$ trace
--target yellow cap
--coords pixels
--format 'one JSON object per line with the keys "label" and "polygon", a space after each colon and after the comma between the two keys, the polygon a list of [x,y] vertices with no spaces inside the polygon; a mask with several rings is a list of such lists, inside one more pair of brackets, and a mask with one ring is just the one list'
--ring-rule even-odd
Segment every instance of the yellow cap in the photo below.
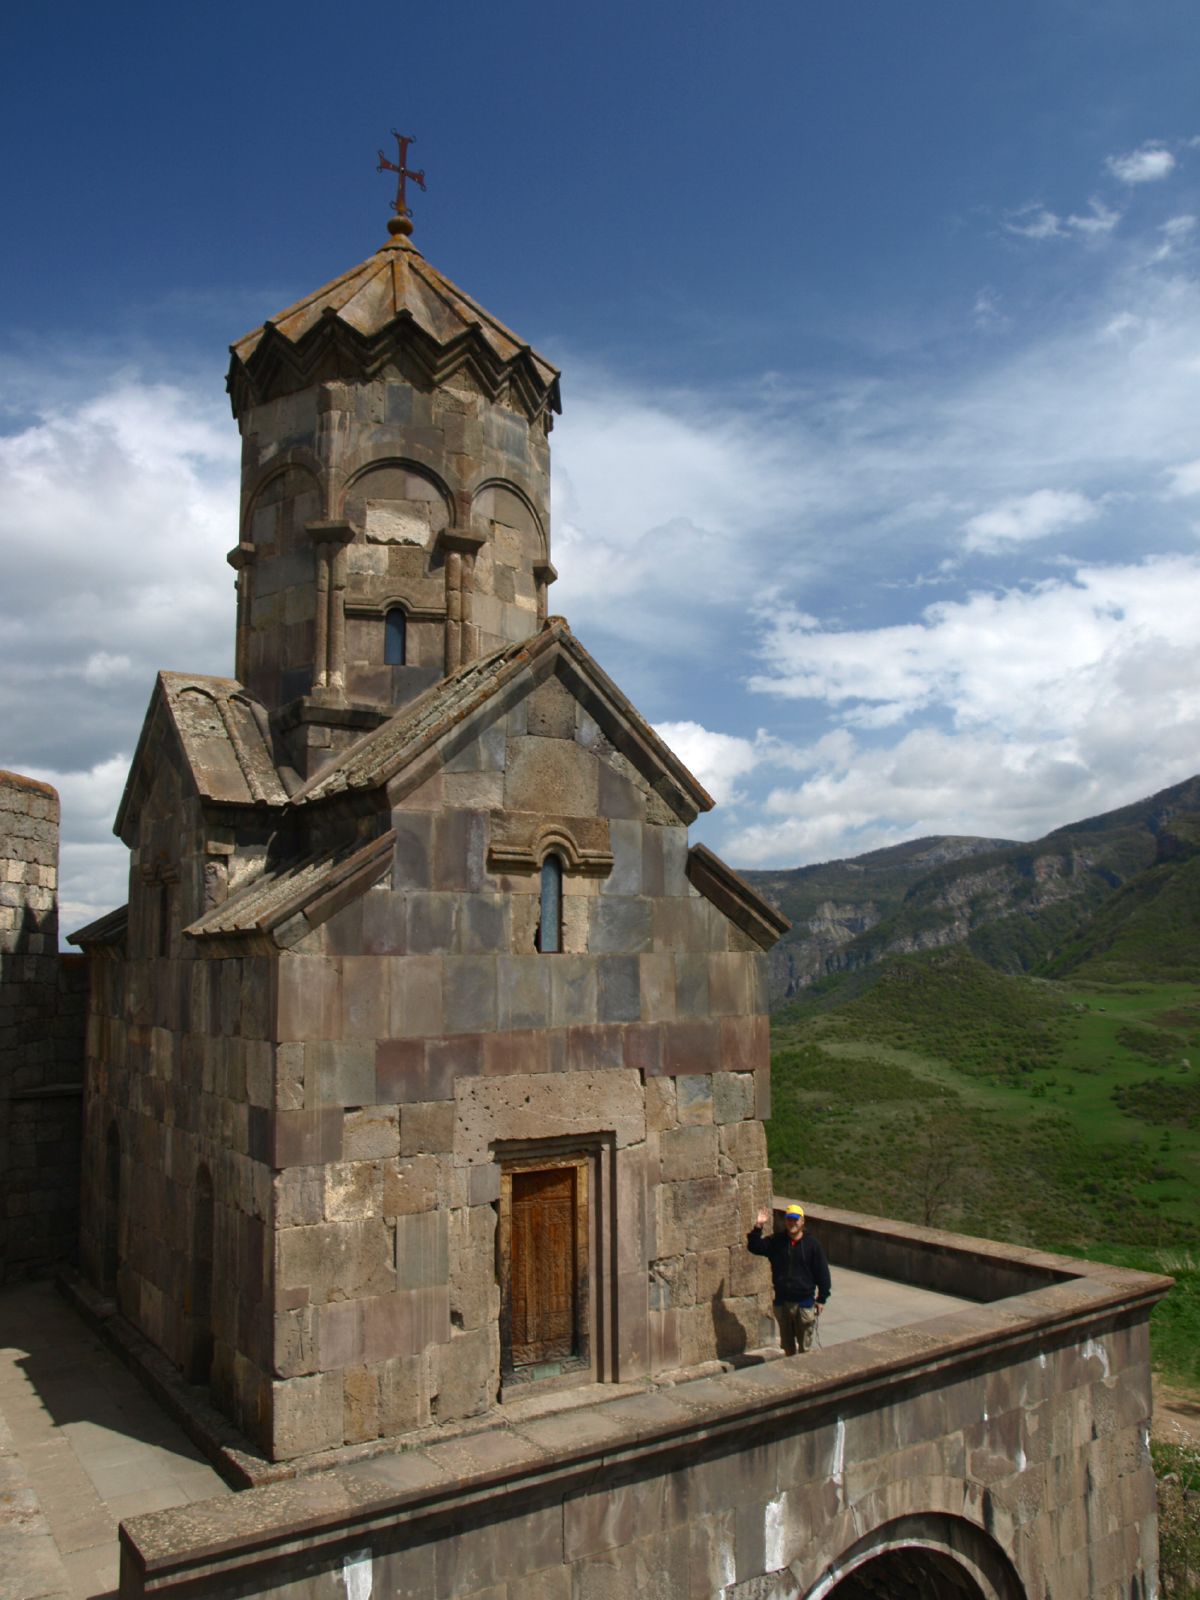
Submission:
{"label": "yellow cap", "polygon": [[785,1211],[785,1217],[792,1218],[804,1219],[805,1215],[804,1209],[798,1204],[790,1204]]}

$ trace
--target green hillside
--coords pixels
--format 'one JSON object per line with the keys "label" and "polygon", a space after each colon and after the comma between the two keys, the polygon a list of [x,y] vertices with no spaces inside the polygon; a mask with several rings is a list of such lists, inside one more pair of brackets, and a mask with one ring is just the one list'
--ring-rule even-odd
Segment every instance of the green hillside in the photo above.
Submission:
{"label": "green hillside", "polygon": [[1102,984],[1077,977],[1056,981],[999,973],[963,949],[887,959],[873,968],[827,981],[774,1018],[773,1113],[767,1131],[778,1189],[832,1204],[991,1237],[1130,1260],[1182,1274],[1191,1289],[1160,1314],[1173,1331],[1156,1337],[1180,1381],[1200,1381],[1200,982]]}

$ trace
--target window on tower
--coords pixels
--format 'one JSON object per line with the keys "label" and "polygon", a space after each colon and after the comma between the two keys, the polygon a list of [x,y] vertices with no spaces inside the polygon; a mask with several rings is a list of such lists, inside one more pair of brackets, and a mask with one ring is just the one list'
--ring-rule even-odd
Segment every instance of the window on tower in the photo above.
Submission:
{"label": "window on tower", "polygon": [[385,622],[385,647],[384,660],[387,665],[406,665],[406,643],[407,619],[404,610],[399,607],[393,607],[387,612]]}

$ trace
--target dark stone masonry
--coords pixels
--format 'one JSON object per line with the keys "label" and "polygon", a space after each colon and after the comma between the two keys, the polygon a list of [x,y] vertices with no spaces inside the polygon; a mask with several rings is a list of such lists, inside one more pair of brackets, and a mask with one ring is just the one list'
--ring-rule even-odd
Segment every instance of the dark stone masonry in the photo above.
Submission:
{"label": "dark stone masonry", "polygon": [[80,1108],[87,977],[83,958],[58,952],[58,863],[59,799],[52,786],[0,770],[0,1284],[27,1277],[74,1255],[79,1223]]}

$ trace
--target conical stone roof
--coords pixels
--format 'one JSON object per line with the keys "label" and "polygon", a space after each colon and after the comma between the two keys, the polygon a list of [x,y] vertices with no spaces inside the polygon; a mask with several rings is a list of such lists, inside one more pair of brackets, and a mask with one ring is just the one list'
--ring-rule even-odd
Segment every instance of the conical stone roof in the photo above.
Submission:
{"label": "conical stone roof", "polygon": [[461,366],[469,365],[486,393],[494,397],[507,387],[530,415],[560,410],[558,370],[431,265],[406,237],[393,237],[370,258],[276,315],[232,345],[227,385],[235,412],[328,378],[370,378],[405,348],[432,383],[441,382]]}

